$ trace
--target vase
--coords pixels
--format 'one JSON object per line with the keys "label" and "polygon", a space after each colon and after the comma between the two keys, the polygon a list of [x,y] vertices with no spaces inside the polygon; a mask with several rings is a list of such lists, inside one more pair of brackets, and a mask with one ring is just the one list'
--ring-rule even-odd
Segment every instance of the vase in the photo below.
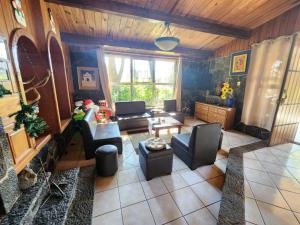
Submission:
{"label": "vase", "polygon": [[229,106],[231,109],[234,105],[234,103],[235,103],[233,98],[229,98],[226,100],[226,104],[228,108]]}

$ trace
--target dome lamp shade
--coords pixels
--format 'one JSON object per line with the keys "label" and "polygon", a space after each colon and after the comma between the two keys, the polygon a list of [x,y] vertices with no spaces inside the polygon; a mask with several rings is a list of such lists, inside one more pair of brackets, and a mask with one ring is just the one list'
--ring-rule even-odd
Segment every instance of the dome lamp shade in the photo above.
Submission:
{"label": "dome lamp shade", "polygon": [[174,49],[180,42],[179,38],[173,36],[170,29],[169,25],[170,25],[169,23],[165,22],[165,25],[167,32],[166,36],[162,36],[158,38],[155,39],[154,44],[160,49],[164,51],[170,51]]}

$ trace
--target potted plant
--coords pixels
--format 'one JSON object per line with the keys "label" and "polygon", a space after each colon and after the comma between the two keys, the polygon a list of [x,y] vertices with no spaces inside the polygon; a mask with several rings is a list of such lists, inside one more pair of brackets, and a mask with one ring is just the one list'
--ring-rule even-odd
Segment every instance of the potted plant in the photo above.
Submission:
{"label": "potted plant", "polygon": [[234,103],[233,92],[233,88],[231,88],[229,83],[228,82],[224,82],[221,90],[221,94],[220,98],[224,101],[226,106],[231,107],[233,107],[235,102]]}
{"label": "potted plant", "polygon": [[16,115],[16,120],[14,130],[16,130],[20,129],[22,123],[25,127],[28,134],[30,138],[31,146],[34,147],[35,145],[35,138],[36,138],[43,133],[44,133],[48,126],[44,119],[38,116],[39,110],[38,106],[36,105],[27,105],[22,102],[21,103],[21,109]]}

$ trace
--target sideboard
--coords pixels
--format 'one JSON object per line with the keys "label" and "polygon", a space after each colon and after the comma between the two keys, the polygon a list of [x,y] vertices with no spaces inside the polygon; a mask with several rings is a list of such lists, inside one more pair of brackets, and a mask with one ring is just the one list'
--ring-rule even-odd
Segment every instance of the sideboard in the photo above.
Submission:
{"label": "sideboard", "polygon": [[232,129],[234,122],[235,115],[236,109],[234,108],[224,107],[208,104],[197,102],[195,104],[195,117],[206,122],[212,123],[216,122],[221,124],[221,125],[224,130],[228,130]]}

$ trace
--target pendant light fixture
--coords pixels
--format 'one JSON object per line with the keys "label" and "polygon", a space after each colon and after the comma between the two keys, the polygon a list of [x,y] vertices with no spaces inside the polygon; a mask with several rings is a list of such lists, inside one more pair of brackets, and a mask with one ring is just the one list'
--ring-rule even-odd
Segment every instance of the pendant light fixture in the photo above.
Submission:
{"label": "pendant light fixture", "polygon": [[154,44],[160,49],[164,51],[170,51],[174,49],[180,42],[180,40],[176,37],[173,36],[170,29],[170,23],[166,22],[165,23],[166,35],[155,39]]}

